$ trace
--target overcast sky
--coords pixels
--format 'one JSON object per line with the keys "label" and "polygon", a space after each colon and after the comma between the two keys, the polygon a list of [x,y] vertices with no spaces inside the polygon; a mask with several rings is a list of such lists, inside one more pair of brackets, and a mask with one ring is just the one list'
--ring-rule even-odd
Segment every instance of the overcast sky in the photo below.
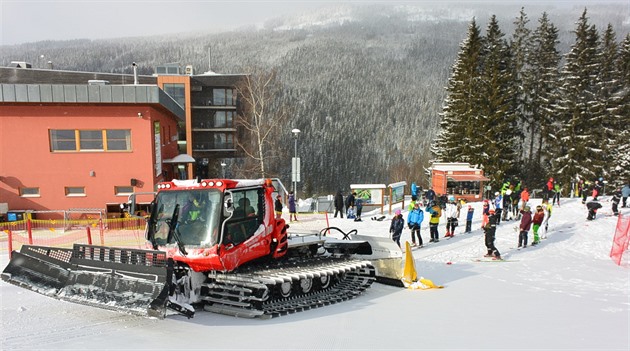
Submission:
{"label": "overcast sky", "polygon": [[[261,24],[268,19],[286,15],[299,14],[328,5],[342,3],[366,3],[389,2],[381,1],[285,0],[111,0],[0,0],[0,45],[8,45],[45,40],[94,39],[139,36],[198,31],[224,31],[244,26]],[[534,3],[597,3],[601,1],[623,3],[630,3],[630,0],[493,0],[499,3],[512,2],[527,4]],[[395,1],[409,4],[431,2],[436,0]],[[456,6],[468,0],[445,0]]]}

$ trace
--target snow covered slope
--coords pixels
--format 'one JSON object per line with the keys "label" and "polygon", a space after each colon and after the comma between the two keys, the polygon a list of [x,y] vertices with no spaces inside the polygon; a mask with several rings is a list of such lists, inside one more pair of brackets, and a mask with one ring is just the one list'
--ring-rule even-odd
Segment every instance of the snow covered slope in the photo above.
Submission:
{"label": "snow covered slope", "polygon": [[[577,199],[563,199],[562,207],[554,207],[548,238],[539,245],[521,250],[509,249],[518,243],[513,221],[500,224],[497,233],[496,246],[510,262],[473,262],[486,253],[480,223],[481,204],[475,202],[476,214],[472,234],[462,234],[463,226],[458,227],[455,237],[413,251],[418,274],[446,287],[432,290],[408,290],[377,284],[357,299],[334,305],[269,320],[251,320],[200,312],[192,319],[174,315],[164,320],[147,319],[59,301],[0,282],[0,350],[60,349],[67,350],[144,349],[165,350],[180,349],[339,350],[395,350],[408,349],[451,350],[455,349],[476,350],[630,350],[630,269],[627,256],[623,267],[616,266],[608,256],[617,219],[611,215],[610,204],[605,197],[596,221],[586,222],[586,209]],[[348,231],[355,228],[364,235],[388,236],[389,221],[370,221],[376,213],[366,213],[363,222],[329,218],[329,224]],[[299,222],[290,224],[292,230],[322,229],[327,225],[324,216],[301,214]],[[0,266],[5,267],[8,257],[5,247],[0,259]],[[422,228],[423,238],[427,243],[428,229]],[[410,240],[409,229],[404,230],[403,239]],[[442,220],[440,237],[446,231]],[[622,209],[625,215],[630,217],[630,209]]]}

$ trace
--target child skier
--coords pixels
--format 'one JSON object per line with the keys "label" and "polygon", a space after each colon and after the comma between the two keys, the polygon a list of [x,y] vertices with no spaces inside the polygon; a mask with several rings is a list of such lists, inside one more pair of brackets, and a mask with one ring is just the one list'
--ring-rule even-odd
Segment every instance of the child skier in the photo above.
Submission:
{"label": "child skier", "polygon": [[439,222],[441,215],[441,209],[439,205],[435,201],[431,201],[425,210],[430,214],[429,229],[430,227],[430,235],[431,237],[430,242],[439,242],[439,235],[438,230]]}
{"label": "child skier", "polygon": [[496,218],[497,223],[495,224],[499,225],[500,223],[502,213],[503,201],[503,197],[500,192],[495,192],[495,197],[494,201]]}
{"label": "child skier", "polygon": [[404,226],[404,220],[400,209],[396,210],[395,215],[392,219],[391,225],[390,226],[390,230],[389,230],[392,235],[392,239],[397,243],[399,247],[401,247],[400,240]]}
{"label": "child skier", "polygon": [[489,214],[490,207],[489,202],[486,198],[483,203],[482,214],[482,226],[481,224],[482,229],[485,228],[486,224],[488,223],[489,217],[488,218]]}
{"label": "child skier", "polygon": [[458,219],[461,205],[456,204],[454,196],[450,196],[447,203],[445,208],[447,220],[446,233],[445,237],[453,237],[455,228],[458,226]]}
{"label": "child skier", "polygon": [[520,229],[519,236],[519,241],[518,248],[524,247],[523,248],[527,247],[528,235],[528,231],[530,230],[532,222],[532,214],[530,210],[530,207],[526,205],[520,212],[521,216],[522,216],[519,229]]}
{"label": "child skier", "polygon": [[408,217],[407,221],[409,229],[411,230],[412,246],[416,246],[416,235],[418,240],[418,246],[423,248],[423,241],[420,233],[421,229],[421,225],[423,221],[424,217],[424,212],[421,207],[420,203],[416,202],[413,209],[408,213]]}
{"label": "child skier", "polygon": [[532,243],[532,245],[536,245],[538,244],[540,239],[539,236],[538,231],[542,224],[545,217],[545,216],[542,205],[538,205],[536,208],[536,212],[533,217],[532,224],[533,222],[533,227],[534,239]]}
{"label": "child skier", "polygon": [[494,245],[496,230],[497,216],[498,218],[499,214],[495,214],[495,209],[489,209],[488,223],[484,226],[485,240],[485,244],[487,248],[487,253],[484,257],[493,257],[497,260],[501,260],[501,256],[499,251]]}
{"label": "child skier", "polygon": [[601,208],[603,206],[596,200],[592,200],[587,203],[586,206],[588,210],[588,213],[587,220],[594,220],[596,216],[597,210]]}
{"label": "child skier", "polygon": [[466,222],[466,226],[465,231],[466,233],[471,232],[472,221],[474,213],[474,208],[470,205],[468,205],[468,208]]}

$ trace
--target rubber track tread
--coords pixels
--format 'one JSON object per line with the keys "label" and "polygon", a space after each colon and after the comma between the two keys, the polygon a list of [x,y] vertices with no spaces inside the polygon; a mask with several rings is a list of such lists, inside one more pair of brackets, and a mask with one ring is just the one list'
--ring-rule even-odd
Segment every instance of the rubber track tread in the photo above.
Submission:
{"label": "rubber track tread", "polygon": [[[296,263],[289,263],[271,268],[261,268],[239,273],[227,273],[213,272],[208,274],[209,278],[206,285],[207,294],[204,298],[209,304],[204,309],[214,312],[242,317],[257,317],[265,319],[325,306],[355,298],[372,285],[375,279],[375,270],[369,261],[363,261],[352,259],[326,259],[316,258]],[[295,293],[285,298],[277,295],[282,283],[290,283],[293,289],[299,289],[301,279],[313,279],[313,285],[308,293]],[[330,285],[323,289],[316,289],[315,281],[323,276],[328,276]]]}

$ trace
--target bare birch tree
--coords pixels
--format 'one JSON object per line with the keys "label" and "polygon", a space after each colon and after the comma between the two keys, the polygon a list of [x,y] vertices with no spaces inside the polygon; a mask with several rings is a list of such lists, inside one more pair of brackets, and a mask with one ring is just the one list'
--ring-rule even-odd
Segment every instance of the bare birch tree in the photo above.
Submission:
{"label": "bare birch tree", "polygon": [[241,175],[246,176],[254,176],[267,177],[278,176],[281,160],[286,158],[286,148],[282,147],[281,137],[289,116],[289,110],[282,102],[283,87],[278,78],[276,70],[266,71],[260,68],[254,68],[235,86],[243,106],[242,114],[236,117],[237,126],[243,131],[238,139],[237,144],[245,156],[239,168]]}

